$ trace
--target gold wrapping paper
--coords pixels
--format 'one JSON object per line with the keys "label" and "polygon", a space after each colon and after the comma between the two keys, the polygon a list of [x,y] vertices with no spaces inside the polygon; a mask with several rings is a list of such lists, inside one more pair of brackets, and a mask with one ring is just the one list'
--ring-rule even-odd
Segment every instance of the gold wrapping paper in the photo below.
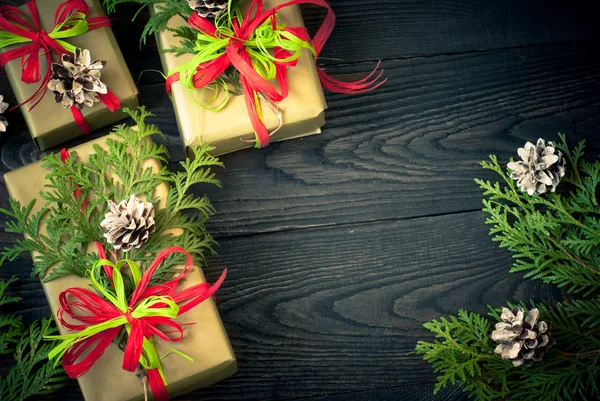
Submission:
{"label": "gold wrapping paper", "polygon": [[[107,62],[102,72],[102,80],[121,102],[121,107],[137,108],[138,104],[138,91],[110,27],[102,27],[87,32],[76,37],[64,39],[69,43],[83,49],[89,49],[93,60],[103,60]],[[75,122],[70,109],[66,109],[60,104],[55,102],[54,94],[49,90],[42,100],[32,111],[30,103],[21,107],[26,122],[34,141],[41,150],[47,149],[82,135],[84,135]],[[127,118],[126,114],[119,110],[112,112],[100,101],[92,107],[84,107],[82,113],[89,126],[94,130]],[[39,87],[39,83],[27,84],[21,81],[22,68],[20,57],[6,64],[5,70],[17,101],[21,103],[30,97]],[[53,29],[55,10],[65,0],[38,0],[37,2],[42,28],[48,32]],[[86,0],[91,10],[89,17],[93,17],[104,14],[99,0]],[[45,57],[40,56],[40,64],[42,78],[48,66]],[[25,5],[20,10],[25,10],[26,16],[30,15]],[[11,49],[19,46],[11,46],[6,49]]]}
{"label": "gold wrapping paper", "polygon": [[[193,97],[200,99],[212,97],[213,93],[209,91],[202,96],[198,90],[192,94],[189,89],[184,88],[179,81],[172,85],[171,96],[175,110],[179,129],[188,155],[190,147],[197,146],[201,141],[209,143],[217,148],[214,154],[219,155],[254,146],[255,137],[243,96],[231,96],[228,104],[223,110],[216,112],[209,111],[201,107]],[[297,65],[287,69],[289,84],[289,96],[278,105],[283,114],[283,126],[271,137],[271,141],[281,141],[321,133],[320,128],[325,124],[324,111],[327,107],[312,55],[308,50],[304,49]],[[164,30],[157,35],[157,42],[165,75],[172,69],[190,61],[194,55],[188,54],[177,56],[173,53],[163,53],[164,49],[179,45],[179,40],[172,32]],[[303,20],[298,6],[291,6],[279,11],[280,21],[289,26],[303,26]],[[279,126],[278,118],[265,103],[261,101],[266,128],[271,132]],[[186,23],[180,16],[171,19],[168,24],[168,28],[175,28]],[[288,0],[264,0],[265,9],[281,4]]]}
{"label": "gold wrapping paper", "polygon": [[[178,355],[172,353],[165,357],[162,361],[168,384],[167,388],[171,396],[182,394],[213,384],[235,373],[237,369],[235,357],[215,304],[210,298],[177,319],[180,323],[196,323],[185,327],[183,340],[178,343],[169,343],[170,346],[185,353],[193,358],[195,362],[190,362]],[[123,353],[115,344],[111,344],[104,354],[84,376],[78,379],[85,401],[133,401],[143,400],[142,386],[134,374],[122,370]],[[5,180],[10,196],[24,205],[36,198],[36,202],[33,212],[38,211],[45,203],[38,195],[48,181],[44,179],[48,171],[42,168],[40,161],[5,174]],[[55,319],[59,306],[58,297],[61,292],[72,287],[89,287],[89,281],[75,276],[67,276],[42,284]],[[74,148],[82,162],[86,162],[93,151],[93,145],[97,144],[104,147],[106,136]],[[185,288],[204,282],[205,278],[198,267],[180,285]],[[169,185],[165,184],[157,187],[155,194],[162,200],[158,207],[164,207]],[[157,342],[158,355],[165,355],[169,350]],[[147,164],[157,170],[161,167],[157,160],[148,160]],[[62,335],[69,332],[63,328],[59,327]]]}

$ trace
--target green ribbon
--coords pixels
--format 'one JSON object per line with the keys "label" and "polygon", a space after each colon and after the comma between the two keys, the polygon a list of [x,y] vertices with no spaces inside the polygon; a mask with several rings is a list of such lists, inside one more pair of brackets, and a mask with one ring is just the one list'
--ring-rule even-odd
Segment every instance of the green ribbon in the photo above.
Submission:
{"label": "green ribbon", "polygon": [[[123,315],[95,325],[90,326],[76,333],[61,335],[46,336],[45,338],[51,340],[63,340],[60,344],[48,353],[49,359],[57,358],[57,363],[68,349],[77,343],[109,329],[125,326],[129,335],[131,326],[125,315],[129,310],[133,318],[138,319],[146,317],[163,317],[173,319],[177,317],[179,312],[179,307],[170,296],[150,296],[140,301],[130,310],[127,301],[123,277],[120,271],[121,267],[128,266],[136,288],[140,282],[142,274],[136,263],[131,260],[122,260],[114,264],[107,260],[102,259],[97,261],[91,269],[90,276],[91,286],[120,311]],[[161,364],[161,359],[158,354],[153,339],[143,338],[142,351],[139,363],[146,369],[157,369],[166,386],[166,379]],[[102,286],[97,277],[102,267],[108,265],[112,268],[114,290],[110,290]],[[189,356],[179,351],[175,352],[187,359],[192,360]],[[157,307],[160,303],[165,305]]]}
{"label": "green ribbon", "polygon": [[[289,31],[283,31],[287,26],[278,22],[275,27],[269,19],[263,23],[252,33],[248,39],[242,42],[248,52],[255,71],[266,80],[273,80],[276,76],[276,63],[286,63],[296,61],[301,55],[302,49],[309,49],[316,58],[316,51],[311,42],[302,40]],[[199,65],[212,61],[226,53],[226,47],[232,38],[236,38],[234,33],[231,13],[227,13],[225,17],[220,18],[215,21],[216,32],[214,36],[198,31],[194,49],[194,56],[189,62],[169,70],[168,76],[180,72],[180,80],[187,89],[195,89],[193,77]],[[215,107],[208,106],[216,99],[217,95],[212,99],[204,104],[198,102],[204,107],[212,111],[220,111],[225,107],[229,99],[229,95]],[[287,50],[293,55],[284,59],[275,58],[272,54],[272,50],[277,47]],[[227,90],[227,84],[222,80],[212,82]],[[240,10],[236,8],[237,20],[241,23]]]}
{"label": "green ribbon", "polygon": [[[61,45],[68,53],[75,53],[76,46],[75,46],[61,39],[75,37],[88,32],[89,26],[86,15],[80,12],[78,12],[71,15],[61,23],[55,26],[53,30],[47,35]],[[11,45],[26,43],[32,43],[32,40],[4,30],[0,30],[0,50]]]}

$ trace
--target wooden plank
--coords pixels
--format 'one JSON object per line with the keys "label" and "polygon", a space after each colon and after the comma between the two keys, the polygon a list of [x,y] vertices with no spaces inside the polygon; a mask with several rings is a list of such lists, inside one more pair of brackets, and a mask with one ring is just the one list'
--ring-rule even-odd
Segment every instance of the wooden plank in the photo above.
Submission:
{"label": "wooden plank", "polygon": [[[473,181],[475,177],[497,179],[495,175],[481,169],[479,163],[493,153],[506,162],[515,155],[517,148],[540,137],[557,140],[557,131],[566,132],[573,143],[585,137],[594,139],[600,125],[600,59],[596,51],[582,46],[560,45],[556,46],[389,62],[386,67],[390,81],[374,93],[355,97],[328,95],[327,123],[322,135],[275,144],[266,149],[245,151],[221,157],[227,169],[219,175],[224,187],[207,191],[219,213],[212,220],[211,229],[219,236],[398,218],[476,210],[481,208],[481,192]],[[590,156],[598,154],[600,143],[590,140]],[[361,71],[356,65],[347,73]]]}
{"label": "wooden plank", "polygon": [[[482,313],[486,311],[486,304],[501,305],[507,301],[520,299],[553,300],[558,296],[552,287],[507,273],[513,259],[488,238],[483,213],[473,212],[438,217],[283,232],[223,239],[218,256],[211,258],[205,272],[209,280],[214,281],[224,266],[228,268],[228,278],[216,297],[219,308],[239,361],[239,372],[233,377],[208,389],[196,392],[183,399],[224,400],[279,400],[434,382],[434,375],[429,365],[413,352],[417,339],[432,337],[421,325],[426,321],[465,308]],[[30,318],[46,315],[48,311],[42,290],[35,280],[25,278],[11,291],[25,298],[19,306]],[[30,268],[28,261],[21,260],[0,270],[2,278],[13,274],[26,275]],[[0,239],[0,246],[15,240],[4,234]]]}
{"label": "wooden plank", "polygon": [[[337,17],[336,27],[322,54],[320,63],[324,65],[370,60],[408,58],[412,57],[485,51],[491,49],[528,46],[550,43],[597,39],[600,33],[595,27],[593,2],[582,0],[568,3],[557,1],[532,0],[526,2],[515,0],[503,0],[490,4],[476,0],[431,0],[426,2],[411,0],[384,0],[372,5],[361,0],[335,0],[329,1]],[[140,49],[139,42],[143,26],[149,15],[146,9],[133,24],[130,20],[139,7],[133,4],[120,5],[118,13],[111,16],[116,37],[130,67],[137,77],[142,70],[161,69],[160,62],[154,39],[150,37],[147,45]],[[309,31],[315,32],[324,17],[324,8],[305,6],[303,12]],[[23,5],[27,0],[9,0],[10,5]],[[159,82],[159,76],[150,76],[153,82]],[[2,82],[0,87],[6,94]]]}
{"label": "wooden plank", "polygon": [[[373,93],[360,96],[328,95],[327,123],[322,135],[274,144],[265,149],[240,151],[222,158],[227,168],[219,173],[223,189],[208,189],[208,193],[219,213],[212,219],[211,230],[219,237],[248,233],[458,212],[480,209],[482,196],[473,181],[474,177],[496,178],[477,165],[492,152],[507,161],[525,141],[542,137],[555,140],[557,131],[566,132],[573,142],[585,137],[594,138],[600,125],[600,57],[593,44],[588,42],[408,60],[396,60],[384,63],[389,82]],[[172,106],[164,93],[162,84],[140,86],[146,104],[157,116],[157,122],[167,135],[167,144],[176,160],[183,157]],[[0,170],[4,172],[40,157],[25,132],[0,137]],[[369,65],[357,64],[339,70],[349,75],[367,71]],[[591,141],[591,154],[598,154],[600,143]]]}
{"label": "wooden plank", "polygon": [[[411,0],[383,0],[373,4],[358,0],[330,0],[330,4],[336,15],[336,26],[322,53],[319,63],[323,65],[335,65],[340,63],[394,59],[469,52],[591,39],[600,37],[600,33],[595,27],[593,4],[584,0],[576,0],[575,4],[556,1],[533,0],[526,2],[515,0],[504,0],[490,4],[476,0],[431,0],[426,2]],[[142,12],[139,20],[132,25],[128,21],[138,8],[129,5],[119,7],[119,13],[113,16],[120,47],[128,53],[137,51],[139,38],[148,12]],[[137,70],[143,62],[142,69],[160,69],[160,62],[153,38],[149,38],[147,48],[143,49],[143,57],[132,58],[130,65]],[[314,34],[325,16],[325,9],[318,7],[302,6],[306,27]]]}
{"label": "wooden plank", "polygon": [[[581,0],[577,0],[575,5],[557,1],[536,0],[525,2],[514,0],[506,0],[489,4],[476,0],[431,0],[427,2],[408,0],[381,0],[374,6],[361,0],[334,0],[329,2],[337,17],[336,26],[321,55],[318,63],[325,66],[366,61],[397,59],[446,54],[453,54],[538,45],[548,43],[567,42],[599,38],[600,34],[593,20],[592,3]],[[113,16],[115,20],[115,32],[125,55],[132,55],[127,61],[133,72],[161,68],[154,38],[148,38],[147,46],[139,50],[139,40],[148,12],[142,12],[138,21],[132,24],[128,20],[137,11],[137,7],[126,5],[119,7],[119,13]],[[310,32],[315,33],[325,15],[325,10],[318,7],[302,6],[306,25]],[[160,82],[160,76],[149,74],[141,82]],[[331,73],[336,74],[336,67],[332,67]],[[368,67],[373,68],[374,63],[370,63]]]}
{"label": "wooden plank", "polygon": [[434,384],[421,384],[419,385],[414,385],[382,389],[365,391],[353,392],[299,399],[297,400],[316,401],[415,401],[469,401],[468,396],[459,387],[448,387],[443,389],[436,395],[433,394]]}
{"label": "wooden plank", "polygon": [[[504,0],[491,3],[474,0],[432,0],[425,2],[413,0],[381,0],[376,3],[366,3],[362,0],[329,0],[337,18],[336,27],[323,53],[323,63],[338,63],[340,59],[348,62],[464,52],[561,42],[600,37],[595,27],[593,2],[578,0],[568,3],[557,1],[531,0],[526,2],[515,0]],[[141,31],[141,23],[134,24],[140,29],[133,31],[130,20],[137,9],[138,5],[122,5],[113,17],[115,31],[124,34],[118,36],[120,45],[123,49],[136,50]],[[303,8],[306,25],[311,32],[316,31],[324,17],[325,9],[307,6]],[[148,12],[144,11],[140,16],[140,23],[147,20]],[[11,4],[24,4],[26,0],[10,0]],[[158,62],[155,53],[152,61]],[[138,64],[148,59],[137,60]]]}
{"label": "wooden plank", "polygon": [[[533,0],[527,2],[508,0],[485,2],[474,0],[432,0],[424,2],[417,0],[380,0],[375,3],[358,0],[329,0],[337,16],[336,27],[323,53],[324,58],[354,61],[412,57],[439,54],[447,54],[550,43],[598,37],[599,33],[594,27],[591,15],[592,3],[580,0],[572,4],[556,1]],[[323,19],[323,10],[306,7],[304,11],[305,23],[312,32]]]}

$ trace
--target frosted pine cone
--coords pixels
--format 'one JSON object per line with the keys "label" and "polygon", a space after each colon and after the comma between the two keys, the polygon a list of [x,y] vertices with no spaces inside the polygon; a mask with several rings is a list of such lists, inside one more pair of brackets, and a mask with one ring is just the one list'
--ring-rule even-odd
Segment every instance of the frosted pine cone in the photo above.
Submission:
{"label": "frosted pine cone", "polygon": [[197,12],[200,17],[207,18],[216,18],[226,11],[228,7],[228,0],[188,0],[189,6]]}
{"label": "frosted pine cone", "polygon": [[6,132],[6,127],[7,129],[8,124],[7,120],[1,116],[1,114],[5,112],[8,108],[8,104],[4,102],[3,101],[3,97],[1,94],[0,97],[0,132]]}
{"label": "frosted pine cone", "polygon": [[92,64],[89,50],[76,49],[74,56],[67,54],[62,55],[61,63],[52,63],[52,77],[48,84],[48,89],[54,92],[56,103],[62,103],[65,108],[69,108],[74,105],[81,110],[85,105],[90,107],[100,100],[98,94],[106,94],[108,90],[106,85],[100,81],[101,71],[107,62],[103,61],[94,61]]}
{"label": "frosted pine cone", "polygon": [[523,365],[531,365],[534,361],[538,362],[542,360],[545,353],[555,342],[549,331],[549,323],[542,321],[538,321],[539,315],[539,311],[537,308],[530,310],[525,319],[523,309],[516,309],[512,311],[507,308],[502,308],[501,321],[495,325],[496,330],[492,331],[491,338],[495,341],[500,341],[494,352],[500,354],[504,360],[511,360],[515,367]]}
{"label": "frosted pine cone", "polygon": [[565,174],[565,166],[566,162],[561,152],[554,147],[553,143],[549,141],[547,147],[544,140],[539,138],[536,145],[529,142],[525,144],[524,148],[519,148],[518,153],[522,160],[520,161],[508,163],[508,168],[512,171],[511,178],[517,181],[519,188],[530,195],[537,194],[544,194],[549,189],[554,192],[561,179]]}
{"label": "frosted pine cone", "polygon": [[114,245],[115,249],[121,249],[126,252],[134,247],[139,248],[142,244],[146,242],[155,229],[154,212],[153,205],[149,202],[141,202],[133,194],[128,201],[123,200],[118,205],[111,201],[108,202],[109,212],[105,214],[105,219],[101,222],[101,226],[107,231],[104,235],[108,242]]}

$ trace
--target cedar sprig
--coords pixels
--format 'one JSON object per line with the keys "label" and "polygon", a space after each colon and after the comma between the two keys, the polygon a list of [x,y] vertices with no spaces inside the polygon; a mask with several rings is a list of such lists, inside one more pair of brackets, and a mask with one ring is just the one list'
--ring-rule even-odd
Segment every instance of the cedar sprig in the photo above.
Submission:
{"label": "cedar sprig", "polygon": [[435,334],[435,338],[433,342],[419,341],[416,348],[416,352],[422,355],[425,360],[431,363],[438,376],[438,381],[433,392],[438,393],[446,385],[461,384],[467,392],[482,400],[491,400],[505,396],[508,392],[506,380],[506,372],[510,370],[512,364],[499,358],[493,351],[496,345],[490,338],[491,324],[488,320],[480,315],[460,309],[457,316],[444,317],[424,324],[425,328]]}
{"label": "cedar sprig", "polygon": [[514,368],[510,361],[503,361],[499,355],[493,353],[496,343],[491,340],[490,335],[492,325],[499,321],[501,310],[491,307],[487,317],[474,313],[460,310],[457,317],[441,318],[423,325],[435,335],[434,341],[418,341],[416,352],[433,365],[435,371],[439,376],[434,392],[438,392],[445,386],[458,384],[474,399],[480,401],[502,400],[507,401],[524,401],[533,400],[552,401],[557,400],[570,401],[595,400],[600,398],[600,393],[596,378],[600,371],[597,361],[600,356],[600,341],[581,325],[581,321],[569,315],[567,306],[561,302],[552,308],[545,305],[532,302],[528,308],[524,303],[508,304],[509,308],[519,307],[524,309],[539,308],[541,319],[552,321],[552,333],[557,342],[555,346],[549,349],[543,361],[524,368]]}
{"label": "cedar sprig", "polygon": [[[149,140],[152,135],[162,135],[157,126],[146,121],[152,115],[142,106],[138,111],[126,109],[138,127],[118,126],[113,131],[118,140],[107,139],[107,151],[97,145],[86,163],[82,163],[75,152],[64,162],[59,155],[46,155],[43,166],[51,171],[47,176],[49,183],[40,195],[46,203],[38,213],[32,213],[33,203],[25,207],[11,199],[9,210],[0,210],[12,218],[7,227],[7,231],[24,235],[27,239],[17,240],[16,245],[3,251],[3,258],[13,260],[22,253],[35,252],[33,273],[48,281],[67,275],[87,277],[90,268],[99,256],[94,253],[87,253],[88,244],[98,241],[108,250],[112,249],[103,236],[104,232],[100,224],[108,210],[107,202],[128,199],[132,194],[148,200],[157,206],[162,203],[167,207],[157,207],[155,213],[156,230],[141,247],[126,253],[127,257],[140,262],[142,269],[146,268],[161,250],[170,246],[181,246],[193,255],[197,262],[204,262],[205,254],[213,252],[214,239],[206,230],[205,223],[214,210],[206,196],[197,197],[188,193],[197,184],[218,184],[212,169],[223,165],[209,153],[215,148],[205,145],[194,149],[194,159],[181,162],[181,171],[171,172],[164,166],[156,172],[144,162],[149,159],[155,159],[167,164],[169,157],[166,148]],[[159,283],[171,278],[183,260],[180,255],[167,259],[153,276],[152,283]],[[157,186],[168,184],[170,188],[165,199],[156,198],[154,193]],[[46,224],[48,235],[39,234],[40,223]],[[44,278],[50,266],[52,271]],[[78,191],[83,196],[74,196]]]}
{"label": "cedar sprig", "polygon": [[179,15],[182,19],[182,24],[185,24],[193,11],[189,6],[186,0],[170,0],[166,1],[162,0],[103,0],[103,4],[107,13],[111,14],[116,12],[117,6],[127,3],[135,3],[141,6],[133,16],[132,21],[136,19],[141,12],[150,6],[157,5],[156,10],[149,19],[143,31],[141,39],[141,44],[146,44],[147,37],[163,30],[171,18]]}
{"label": "cedar sprig", "polygon": [[493,240],[499,242],[500,246],[511,251],[516,260],[510,272],[526,272],[525,278],[537,279],[565,288],[570,292],[589,296],[600,290],[600,259],[598,251],[600,244],[600,211],[596,197],[596,189],[600,181],[600,161],[588,162],[582,159],[584,146],[583,141],[571,151],[567,146],[565,136],[559,133],[562,143],[554,144],[566,157],[568,174],[562,181],[571,185],[573,189],[564,193],[554,193],[530,196],[517,188],[515,181],[510,178],[506,168],[501,166],[495,156],[490,156],[490,162],[483,162],[482,166],[497,173],[502,177],[503,184],[477,179],[475,180],[484,191],[483,210],[490,215],[486,222],[491,225],[490,234],[494,236]]}
{"label": "cedar sprig", "polygon": [[[20,316],[10,313],[3,313],[0,317],[0,355],[9,354],[13,352],[15,346],[19,341],[24,329],[24,326]],[[0,281],[0,306],[17,303],[22,299],[20,297],[16,297],[5,295],[5,291],[9,285],[18,280],[15,276],[6,281]]]}
{"label": "cedar sprig", "polygon": [[62,366],[49,361],[47,357],[48,352],[57,345],[57,342],[51,342],[44,340],[45,336],[53,334],[57,331],[51,319],[47,318],[32,324],[22,335],[14,351],[14,364],[5,376],[0,378],[0,401],[21,401],[36,396],[52,393],[65,385],[68,379],[63,370]]}
{"label": "cedar sprig", "polygon": [[187,53],[191,54],[195,54],[197,50],[198,31],[194,29],[188,25],[184,25],[174,28],[165,27],[165,29],[173,33],[173,37],[179,38],[180,42],[180,46],[168,48],[163,50],[164,53],[173,53],[177,56],[179,56]]}
{"label": "cedar sprig", "polygon": [[[482,166],[500,175],[502,183],[479,180],[475,180],[484,191],[483,210],[489,214],[490,233],[495,241],[512,252],[516,261],[511,272],[526,271],[526,278],[539,279],[566,289],[577,299],[570,299],[552,306],[530,302],[530,308],[539,308],[540,319],[551,323],[551,331],[556,343],[544,356],[544,360],[527,367],[514,368],[508,361],[504,370],[500,364],[505,362],[497,355],[493,355],[494,344],[490,338],[491,326],[500,320],[501,309],[490,308],[489,323],[482,322],[482,316],[461,311],[458,318],[443,319],[426,323],[425,327],[437,335],[433,342],[419,341],[416,351],[432,364],[439,376],[436,390],[447,384],[458,384],[475,399],[484,401],[500,399],[505,401],[552,400],[572,401],[600,399],[600,389],[596,380],[600,372],[600,332],[597,327],[600,320],[600,263],[598,249],[600,242],[600,210],[596,196],[597,187],[600,182],[600,162],[583,160],[584,141],[570,150],[563,134],[558,134],[562,143],[553,143],[567,160],[567,172],[557,192],[531,196],[519,190],[507,171],[494,156],[490,156],[490,162],[483,162]],[[487,365],[480,362],[493,357],[498,361]],[[509,306],[528,309],[524,303]]]}

